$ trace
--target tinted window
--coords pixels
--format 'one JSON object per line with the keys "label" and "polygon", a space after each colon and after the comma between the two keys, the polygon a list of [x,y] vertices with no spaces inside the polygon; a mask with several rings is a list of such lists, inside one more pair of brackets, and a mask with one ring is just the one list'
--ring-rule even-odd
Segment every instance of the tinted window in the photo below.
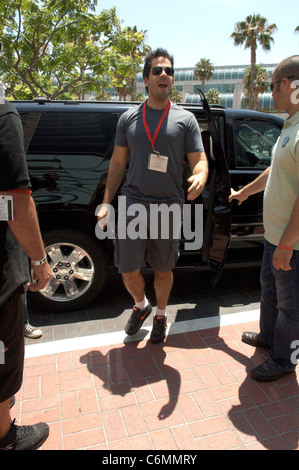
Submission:
{"label": "tinted window", "polygon": [[271,162],[271,157],[272,149],[280,134],[281,130],[276,124],[268,121],[248,120],[234,120],[234,134],[235,156],[235,161],[236,167],[246,167],[265,168],[269,166]]}
{"label": "tinted window", "polygon": [[[112,148],[117,122],[117,115],[110,113],[96,113],[92,112],[88,113],[74,112],[42,112],[38,125],[30,144],[28,153],[45,154],[53,153],[66,154],[89,154],[104,155]],[[21,117],[24,122],[28,117],[28,113]]]}

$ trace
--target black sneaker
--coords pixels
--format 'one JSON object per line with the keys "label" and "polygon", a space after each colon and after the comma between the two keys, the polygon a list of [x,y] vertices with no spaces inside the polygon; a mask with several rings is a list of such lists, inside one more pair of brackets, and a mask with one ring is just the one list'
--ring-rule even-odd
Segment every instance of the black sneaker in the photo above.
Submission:
{"label": "black sneaker", "polygon": [[158,316],[154,315],[153,320],[153,326],[152,331],[150,337],[150,341],[153,343],[158,343],[164,340],[166,336],[167,319],[166,315],[164,316]]}
{"label": "black sneaker", "polygon": [[45,423],[40,423],[30,426],[18,426],[14,424],[15,419],[11,424],[9,431],[6,436],[0,439],[0,450],[38,450],[45,441],[49,435],[49,426]]}
{"label": "black sneaker", "polygon": [[152,310],[152,307],[150,303],[149,303],[146,308],[142,309],[142,310],[134,306],[133,311],[125,327],[125,331],[127,335],[135,335],[140,329],[143,323],[150,314]]}

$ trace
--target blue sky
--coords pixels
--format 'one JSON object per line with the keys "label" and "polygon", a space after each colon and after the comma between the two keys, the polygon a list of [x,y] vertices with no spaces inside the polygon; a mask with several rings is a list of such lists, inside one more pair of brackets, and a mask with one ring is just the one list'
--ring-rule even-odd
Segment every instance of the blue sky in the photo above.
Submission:
{"label": "blue sky", "polygon": [[299,24],[299,3],[295,1],[287,3],[282,0],[184,0],[151,0],[147,1],[133,0],[98,0],[98,10],[116,7],[118,17],[122,20],[124,26],[137,26],[139,30],[147,30],[147,44],[154,49],[158,47],[163,47],[169,50],[174,56],[176,67],[191,67],[202,58],[209,58],[214,65],[245,65],[250,63],[250,50],[244,50],[243,46],[234,46],[233,41],[230,37],[236,23],[243,20],[249,15],[258,13],[267,18],[269,24],[275,23],[279,30],[273,35],[274,42],[269,53],[264,52],[260,46],[257,50],[257,63],[276,63],[291,55],[299,54],[299,34],[294,34],[294,30]]}

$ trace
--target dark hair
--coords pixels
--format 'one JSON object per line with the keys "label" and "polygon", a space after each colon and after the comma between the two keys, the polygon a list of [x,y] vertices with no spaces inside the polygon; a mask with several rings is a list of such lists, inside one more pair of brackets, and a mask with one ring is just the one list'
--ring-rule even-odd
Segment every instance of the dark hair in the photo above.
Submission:
{"label": "dark hair", "polygon": [[170,55],[167,50],[166,50],[162,48],[157,48],[156,50],[152,51],[145,57],[145,61],[143,71],[143,78],[148,77],[149,77],[151,69],[152,60],[156,58],[163,57],[167,59],[171,62],[172,67],[174,67],[174,61],[173,56]]}

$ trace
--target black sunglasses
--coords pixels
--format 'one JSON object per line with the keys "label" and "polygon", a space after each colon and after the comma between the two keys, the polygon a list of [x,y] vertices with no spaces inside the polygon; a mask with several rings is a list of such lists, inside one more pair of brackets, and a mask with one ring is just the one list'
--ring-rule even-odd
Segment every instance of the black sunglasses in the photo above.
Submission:
{"label": "black sunglasses", "polygon": [[[274,89],[274,85],[278,83],[282,82],[283,79],[280,80],[275,82],[274,82],[269,85],[271,91],[272,93]],[[289,79],[295,77],[293,76],[289,76],[287,77],[283,77]]]}
{"label": "black sunglasses", "polygon": [[173,76],[174,74],[174,69],[171,67],[154,66],[151,70],[153,75],[158,76],[156,75],[161,75],[163,69],[168,76]]}

